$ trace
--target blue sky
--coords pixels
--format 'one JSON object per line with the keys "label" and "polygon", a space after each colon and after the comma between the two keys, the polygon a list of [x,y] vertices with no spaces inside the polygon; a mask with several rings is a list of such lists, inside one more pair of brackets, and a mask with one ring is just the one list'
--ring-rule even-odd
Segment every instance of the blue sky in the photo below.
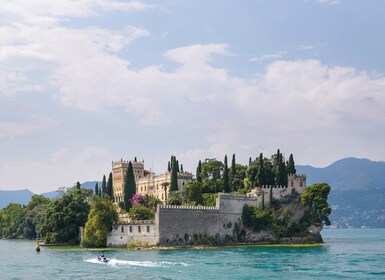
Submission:
{"label": "blue sky", "polygon": [[234,152],[238,162],[245,164],[261,152],[269,158],[279,148],[287,158],[293,152],[296,163],[323,167],[341,158],[351,156],[380,161],[385,160],[385,76],[384,44],[385,24],[385,1],[336,0],[244,1],[188,1],[46,0],[0,1],[0,189],[17,189],[28,188],[37,193],[54,190],[63,186],[72,186],[76,181],[99,180],[110,172],[112,161],[137,158],[145,161],[145,166],[159,173],[165,170],[171,154],[175,154],[186,170],[194,172],[199,159],[230,157]]}

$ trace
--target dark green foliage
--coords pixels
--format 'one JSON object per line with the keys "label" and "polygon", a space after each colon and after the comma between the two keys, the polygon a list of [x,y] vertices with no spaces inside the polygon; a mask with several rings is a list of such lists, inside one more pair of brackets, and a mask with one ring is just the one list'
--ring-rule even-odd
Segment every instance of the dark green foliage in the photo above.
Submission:
{"label": "dark green foliage", "polygon": [[139,204],[135,204],[130,210],[128,214],[131,219],[134,220],[153,220],[154,218],[154,212],[148,208],[144,206]]}
{"label": "dark green foliage", "polygon": [[287,163],[287,167],[286,168],[287,174],[296,174],[296,171],[294,159],[292,154],[290,154],[289,159]]}
{"label": "dark green foliage", "polygon": [[205,193],[207,194],[202,194],[203,200],[203,204],[206,206],[215,207],[216,205],[216,199],[218,198],[218,194],[216,193]]}
{"label": "dark green foliage", "polygon": [[222,162],[215,159],[208,159],[203,163],[202,164],[202,172],[201,170],[202,179],[203,193],[214,193],[222,191],[223,187],[223,183],[221,179],[221,172],[223,172],[223,166],[224,166]]}
{"label": "dark green foliage", "polygon": [[170,190],[171,192],[178,191],[178,163],[174,155],[173,157],[172,155],[171,160],[171,181]]}
{"label": "dark green foliage", "polygon": [[107,182],[107,194],[110,198],[113,202],[114,201],[113,194],[113,183],[112,174],[110,171],[109,176]]}
{"label": "dark green foliage", "polygon": [[112,226],[114,222],[118,221],[118,215],[112,201],[106,194],[103,199],[97,196],[93,196],[90,201],[91,207],[86,224],[85,223],[84,238],[82,245],[85,247],[106,247],[106,239],[109,233],[112,229]]}
{"label": "dark green foliage", "polygon": [[74,188],[76,189],[71,190],[62,197],[51,202],[48,206],[45,214],[44,221],[41,231],[42,236],[47,243],[54,244],[62,243],[75,244],[79,244],[79,227],[85,225],[88,215],[90,207],[86,200],[89,193],[87,190],[82,191],[81,189]]}
{"label": "dark green foliage", "polygon": [[273,156],[273,165],[275,176],[275,185],[282,186],[286,186],[287,184],[287,175],[285,162],[282,154],[278,148],[277,153],[277,154]]}
{"label": "dark green foliage", "polygon": [[227,155],[225,155],[224,161],[223,178],[223,190],[225,193],[229,193],[231,190],[230,191],[229,176],[229,172],[227,160]]}
{"label": "dark green foliage", "polygon": [[97,182],[95,185],[94,194],[98,196],[99,196],[99,187]]}
{"label": "dark green foliage", "polygon": [[182,205],[183,201],[183,198],[181,193],[179,192],[170,192],[168,198],[166,202],[167,205]]}
{"label": "dark green foliage", "polygon": [[196,180],[200,183],[202,183],[202,177],[201,173],[202,171],[202,167],[201,160],[199,160],[196,172]]}
{"label": "dark green foliage", "polygon": [[106,177],[104,174],[103,176],[101,190],[102,190],[101,197],[104,197],[105,194],[107,194],[107,190]]}
{"label": "dark green foliage", "polygon": [[309,208],[308,213],[308,217],[310,224],[318,224],[325,223],[326,225],[330,225],[329,215],[331,214],[331,209],[327,201],[330,190],[330,186],[326,183],[317,183],[319,184],[314,184],[306,188],[306,189],[301,195],[301,200],[303,204]]}
{"label": "dark green foliage", "polygon": [[230,177],[229,175],[230,181],[230,187],[231,191],[237,190],[239,188],[238,183],[239,185],[238,181],[235,181],[237,173],[236,172],[236,165],[235,154],[233,154],[232,159],[230,170]]}
{"label": "dark green foliage", "polygon": [[197,181],[186,184],[182,192],[183,200],[183,204],[186,204],[203,205],[202,186],[199,182],[198,183]]}
{"label": "dark green foliage", "polygon": [[43,225],[45,212],[47,207],[51,200],[40,195],[33,195],[31,199],[26,208],[26,211],[24,219],[25,228],[24,229],[24,237],[29,239],[33,239],[37,237],[40,233],[41,229]]}
{"label": "dark green foliage", "polygon": [[9,205],[0,211],[0,220],[1,238],[16,238],[23,237],[25,224],[24,221],[24,216],[27,209],[19,204],[13,203],[7,204]]}
{"label": "dark green foliage", "polygon": [[81,188],[81,185],[79,181],[76,183],[76,188],[79,189]]}
{"label": "dark green foliage", "polygon": [[136,186],[133,169],[132,162],[130,161],[128,165],[128,167],[125,179],[124,186],[124,208],[127,212],[130,210],[131,206],[131,201],[130,201],[132,197],[136,192]]}
{"label": "dark green foliage", "polygon": [[271,211],[269,210],[256,207],[253,207],[246,205],[243,208],[242,217],[242,221],[244,225],[245,226],[251,228],[255,231],[259,231],[261,230],[268,229],[272,222],[272,218]]}

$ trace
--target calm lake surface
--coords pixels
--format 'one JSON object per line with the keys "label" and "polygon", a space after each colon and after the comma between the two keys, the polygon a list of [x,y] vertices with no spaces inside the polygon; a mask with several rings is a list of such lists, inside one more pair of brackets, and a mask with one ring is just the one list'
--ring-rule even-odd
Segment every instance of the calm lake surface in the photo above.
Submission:
{"label": "calm lake surface", "polygon": [[385,279],[385,229],[346,229],[344,230],[323,230],[324,245],[319,247],[278,247],[248,246],[232,248],[220,248],[197,250],[139,251],[128,251],[122,250],[104,251],[105,255],[112,260],[107,264],[96,262],[97,251],[68,250],[43,247],[39,255],[35,251],[35,243],[30,241],[0,240],[0,279],[263,279]]}

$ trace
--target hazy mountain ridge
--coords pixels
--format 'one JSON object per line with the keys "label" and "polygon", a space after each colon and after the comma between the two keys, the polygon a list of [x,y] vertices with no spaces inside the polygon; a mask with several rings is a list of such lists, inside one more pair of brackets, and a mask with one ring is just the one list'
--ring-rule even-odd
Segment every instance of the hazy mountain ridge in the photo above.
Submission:
{"label": "hazy mountain ridge", "polygon": [[[28,189],[23,189],[25,190],[0,190],[0,209],[2,209],[6,207],[9,203],[17,203],[27,205],[34,193],[32,192]],[[91,189],[94,190],[95,185],[97,182],[100,188],[102,182],[96,181],[88,181],[81,184],[81,188]],[[62,192],[57,191],[54,191],[50,192],[42,193],[42,195],[48,198],[52,199],[61,197],[62,193]]]}
{"label": "hazy mountain ridge", "polygon": [[307,185],[320,182],[327,182],[331,187],[331,192],[329,196],[329,203],[333,209],[331,217],[331,221],[339,227],[385,227],[385,184],[384,180],[385,170],[385,162],[381,161],[377,162],[366,159],[350,158],[344,158],[324,168],[316,168],[309,166],[296,166],[298,173],[302,173],[307,175]]}

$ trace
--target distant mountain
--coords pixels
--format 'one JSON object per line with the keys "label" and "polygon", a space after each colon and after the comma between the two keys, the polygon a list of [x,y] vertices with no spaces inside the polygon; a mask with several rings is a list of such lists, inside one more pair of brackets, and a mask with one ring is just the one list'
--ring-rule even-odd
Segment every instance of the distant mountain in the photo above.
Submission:
{"label": "distant mountain", "polygon": [[26,189],[23,190],[9,191],[0,190],[0,209],[2,209],[5,207],[10,203],[28,204],[33,194],[30,190]]}
{"label": "distant mountain", "polygon": [[335,162],[324,168],[316,168],[309,166],[296,166],[297,174],[307,174],[307,184],[310,185],[314,183],[325,182],[331,186],[331,192],[329,198],[329,203],[333,209],[331,217],[331,221],[339,227],[385,227],[385,162],[377,162],[366,159],[346,158]]}
{"label": "distant mountain", "polygon": [[[8,205],[10,203],[17,203],[27,205],[34,193],[27,189],[23,190],[10,191],[4,190],[0,190],[0,209],[2,209]],[[81,184],[81,188],[89,189],[94,190],[95,186],[97,182],[100,188],[102,182],[96,181],[88,181]],[[57,191],[51,191],[53,192],[48,192],[41,194],[44,196],[51,199],[60,198],[62,195],[62,193]]]}
{"label": "distant mountain", "polygon": [[366,159],[346,158],[337,161],[330,165],[324,168],[317,168],[309,166],[296,166],[297,172],[299,174],[307,174],[307,181],[308,185],[318,182],[326,182],[333,187],[334,190],[351,190],[379,188],[383,188],[385,185],[384,177],[385,173],[385,162],[377,162]]}

